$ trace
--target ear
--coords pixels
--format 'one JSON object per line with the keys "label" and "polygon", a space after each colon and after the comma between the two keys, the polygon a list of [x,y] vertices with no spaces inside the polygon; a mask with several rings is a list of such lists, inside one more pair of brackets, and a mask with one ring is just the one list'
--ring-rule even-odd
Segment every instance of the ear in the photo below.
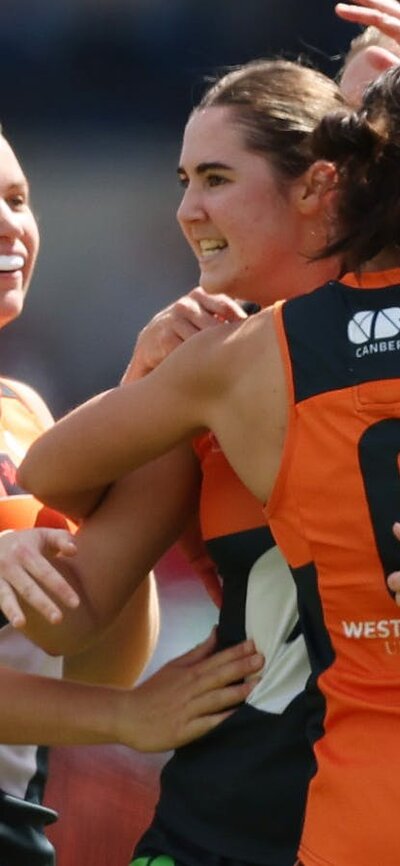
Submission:
{"label": "ear", "polygon": [[294,199],[294,205],[302,216],[307,217],[314,217],[323,211],[326,213],[330,210],[336,191],[337,171],[334,163],[324,160],[316,160],[294,185],[293,191]]}

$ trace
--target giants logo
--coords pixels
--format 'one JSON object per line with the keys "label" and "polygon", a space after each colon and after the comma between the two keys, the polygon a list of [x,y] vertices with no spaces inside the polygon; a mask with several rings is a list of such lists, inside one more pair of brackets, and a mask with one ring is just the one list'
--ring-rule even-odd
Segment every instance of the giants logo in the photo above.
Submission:
{"label": "giants logo", "polygon": [[372,340],[376,340],[392,338],[396,336],[400,333],[400,308],[396,307],[390,308],[378,311],[363,311],[356,313],[348,326],[348,339],[354,344],[359,345]]}

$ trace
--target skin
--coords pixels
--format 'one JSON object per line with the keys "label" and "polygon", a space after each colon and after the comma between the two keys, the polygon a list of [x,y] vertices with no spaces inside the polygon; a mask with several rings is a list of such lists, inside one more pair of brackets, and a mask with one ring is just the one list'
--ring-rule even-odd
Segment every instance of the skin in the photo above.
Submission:
{"label": "skin", "polygon": [[[193,652],[185,655],[165,667],[142,686],[130,691],[53,680],[2,668],[0,674],[8,700],[0,719],[0,738],[3,743],[74,744],[106,742],[122,742],[137,748],[160,750],[173,747],[205,733],[225,718],[229,708],[247,697],[253,683],[241,681],[259,670],[264,660],[255,651],[251,641],[227,653],[214,654],[216,637],[212,636]],[[0,260],[3,270],[11,261],[12,268],[0,273],[0,322],[4,326],[21,312],[38,251],[39,239],[36,223],[29,204],[28,185],[18,161],[5,139],[0,138]],[[54,572],[47,562],[52,553],[69,564],[72,556],[78,556],[78,544],[67,531],[44,528],[3,533],[0,548],[0,567],[14,569],[20,581],[27,572],[46,569],[45,584],[53,582]],[[52,424],[51,416],[39,397],[24,384],[10,382],[41,419],[45,428]],[[99,608],[86,606],[87,617],[92,618],[91,629],[97,633],[112,621],[105,616],[100,603]],[[122,505],[129,491],[130,478],[120,483],[105,500],[105,511],[114,509],[110,499]],[[72,607],[76,606],[76,594],[59,578],[58,592]],[[128,527],[134,515],[125,508],[124,518],[119,518],[119,532],[128,535]],[[114,616],[121,612],[125,621],[124,599],[119,599],[119,604],[109,606]],[[93,675],[93,658],[85,656],[85,677]],[[109,564],[121,565],[115,540]],[[93,542],[89,525],[83,555]],[[110,641],[116,634],[106,633],[105,649],[110,653]],[[163,524],[161,531],[165,542],[171,530]],[[111,678],[115,673],[110,663],[106,675]],[[96,554],[106,560],[107,554],[101,548]],[[100,643],[96,649],[97,662],[102,652]],[[86,635],[90,625],[85,621],[83,629]],[[130,620],[131,646],[134,623]],[[108,554],[106,533],[103,542]]]}
{"label": "skin", "polygon": [[[251,295],[255,272],[248,263],[258,263],[256,298],[263,305],[288,291],[290,277],[293,281],[293,293],[299,289],[309,291],[338,273],[337,261],[308,262],[313,243],[318,249],[324,242],[324,219],[315,220],[305,207],[300,221],[291,201],[298,194],[296,185],[284,194],[264,158],[255,159],[245,148],[241,133],[230,120],[228,109],[212,108],[193,115],[186,130],[180,160],[179,173],[185,189],[178,216],[181,227],[200,259],[199,238],[223,238],[226,245],[204,262],[201,276],[211,290],[236,289],[240,278],[243,283],[242,296]],[[162,534],[163,520],[168,526],[170,543],[182,533],[188,513],[195,513],[199,480],[198,469],[190,445],[182,444],[173,458],[168,454],[155,464],[141,468],[142,476],[137,485],[134,472],[119,499],[115,487],[100,508],[85,522],[82,534],[76,538],[80,550],[74,560],[74,576],[84,582],[84,593],[89,601],[78,613],[65,611],[63,627],[50,630],[25,607],[26,633],[52,653],[71,653],[79,640],[89,640],[97,627],[92,615],[103,617],[109,604],[119,605],[118,597],[126,598],[142,577],[144,568],[149,568],[161,553],[155,534]],[[148,373],[171,351],[199,330],[209,327],[219,331],[217,322],[243,319],[243,312],[233,300],[221,295],[210,295],[200,287],[163,311],[141,333],[132,359],[124,378],[126,384]],[[98,523],[101,528],[98,537],[107,537],[107,551],[113,550],[113,528],[138,501],[137,533],[132,534],[132,521],[128,525],[123,546],[119,533],[114,574],[118,574],[118,585],[113,584],[113,600],[109,598],[107,577],[99,584],[97,571],[105,565],[100,555],[96,557]],[[189,557],[205,578],[215,599],[220,595],[213,565],[206,556],[198,528],[192,524]],[[78,515],[86,513],[87,503],[98,496],[98,488],[50,497],[48,489],[40,492],[53,505]],[[151,527],[150,542],[143,490],[149,491],[160,510]],[[176,500],[176,482],[178,478],[187,485],[183,505]],[[316,188],[321,191],[326,180],[325,173],[315,172]],[[168,503],[156,495],[161,488],[170,490]],[[267,215],[262,215],[262,200],[270,202]],[[94,541],[84,548],[85,529]],[[269,260],[271,280],[266,281],[264,275]],[[285,260],[284,278],[280,278],[279,264]],[[19,604],[9,588],[12,606]],[[254,233],[262,253],[256,254]],[[279,232],[278,214],[286,232]],[[278,202],[275,218],[270,215]],[[298,284],[293,278],[300,273]],[[294,237],[299,246],[294,248]]]}
{"label": "skin", "polygon": [[381,33],[398,43],[400,39],[400,12],[397,0],[356,0],[355,4],[340,3],[336,4],[335,9],[336,14],[345,20],[367,26],[374,26],[381,31]]}
{"label": "skin", "polygon": [[206,733],[230,714],[228,708],[245,699],[251,690],[254,680],[234,686],[228,684],[257,673],[262,664],[262,658],[254,652],[254,644],[248,642],[223,653],[213,654],[216,639],[212,634],[209,639],[190,652],[166,665],[139,687],[126,690],[33,676],[2,667],[0,674],[8,699],[0,718],[0,735],[3,743],[34,743],[50,745],[74,745],[102,743],[121,743],[142,751],[161,751],[181,745]]}
{"label": "skin", "polygon": [[[299,274],[296,290],[310,290],[337,273],[338,262],[310,262],[297,250],[307,250],[308,217],[300,225],[292,218],[290,195],[286,197],[264,157],[256,157],[254,171],[247,173],[255,158],[245,147],[242,136],[225,109],[213,108],[192,116],[185,134],[178,170],[186,188],[177,217],[185,234],[193,239],[195,235],[224,237],[227,247],[215,256],[212,268],[213,295],[197,288],[191,296],[165,311],[140,335],[135,353],[123,380],[127,383],[145,375],[167,352],[199,330],[211,325],[216,332],[221,321],[242,321],[244,313],[236,302],[218,293],[222,289],[236,291],[240,279],[243,284],[243,296],[249,296],[256,271],[248,265],[254,259],[257,265],[258,295],[264,305],[287,290],[289,275]],[[196,512],[200,479],[198,464],[189,445],[183,444],[175,451],[114,486],[97,509],[93,510],[105,486],[101,484],[54,500],[52,504],[75,517],[87,517],[75,538],[77,550],[72,562],[57,558],[57,567],[79,592],[82,600],[78,610],[66,609],[62,604],[63,622],[51,629],[23,603],[19,602],[11,587],[10,572],[3,574],[3,583],[0,587],[2,608],[18,618],[26,634],[49,652],[66,655],[85,649],[99,628],[104,627],[109,617],[117,614],[134,589],[168,546],[181,535],[189,518]],[[14,588],[39,610],[43,610],[42,600],[35,593],[31,573],[25,572],[24,585]],[[202,549],[194,554],[202,559],[202,569],[211,580],[214,572]],[[274,226],[278,215],[288,228],[283,239]],[[321,225],[313,224],[315,242],[322,243]],[[212,162],[213,170],[200,171],[198,166]],[[266,284],[264,273],[269,261],[271,277]],[[169,498],[157,496],[160,489],[169,489]],[[253,235],[257,231],[257,248],[263,248],[257,257]],[[285,271],[279,277],[279,264],[285,261]],[[229,169],[217,169],[216,163],[229,165]],[[113,576],[112,592],[108,576],[111,572]],[[149,357],[148,346],[153,346],[153,357]],[[268,212],[261,223],[263,209]]]}
{"label": "skin", "polygon": [[382,72],[399,63],[400,45],[400,10],[397,0],[362,0],[354,4],[340,3],[335,6],[336,13],[340,18],[366,27],[373,26],[379,30],[386,43],[369,46],[357,52],[351,60],[346,64],[342,74],[340,84],[342,91],[349,103],[355,106],[359,105],[366,86],[377,78]]}
{"label": "skin", "polygon": [[[199,264],[201,286],[210,294],[223,291],[230,296],[250,298],[263,306],[291,292],[296,294],[311,290],[337,272],[337,262],[310,263],[307,258],[309,239],[306,225],[297,221],[287,196],[278,183],[274,170],[263,155],[252,153],[245,147],[241,130],[233,120],[231,110],[226,107],[214,107],[194,112],[185,129],[178,173],[185,191],[177,213],[179,225]],[[200,245],[209,239],[225,246],[205,255]],[[317,241],[323,242],[323,235],[318,227]],[[287,220],[284,234],[280,230],[283,220]]]}
{"label": "skin", "polygon": [[[230,462],[251,492],[263,502],[268,497],[278,468],[285,431],[287,410],[283,371],[274,330],[271,309],[239,325],[225,324],[223,335],[215,329],[196,335],[168,357],[166,361],[144,379],[98,397],[76,410],[33,445],[21,468],[21,481],[46,501],[63,498],[111,481],[204,428],[213,430]],[[313,243],[319,240],[321,224],[325,226],[334,175],[333,165],[319,161],[289,187],[277,229],[283,237],[292,239],[294,233],[305,242],[299,248],[310,255]],[[114,454],[111,444],[115,418],[118,418],[119,447]],[[60,447],[65,450],[62,465],[57,456]],[[272,376],[262,375],[267,368]],[[93,429],[97,439],[93,443]]]}

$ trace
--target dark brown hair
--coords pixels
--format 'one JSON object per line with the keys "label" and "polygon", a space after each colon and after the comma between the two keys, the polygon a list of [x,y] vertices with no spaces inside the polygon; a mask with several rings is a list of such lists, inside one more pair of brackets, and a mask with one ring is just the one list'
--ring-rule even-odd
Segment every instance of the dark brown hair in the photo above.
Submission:
{"label": "dark brown hair", "polygon": [[345,254],[346,265],[355,269],[376,255],[384,248],[400,245],[400,65],[384,73],[366,89],[360,109],[356,111],[340,111],[328,114],[314,131],[311,142],[315,160],[320,158],[334,161],[338,172],[337,188],[336,239],[322,251],[323,258],[338,253]]}
{"label": "dark brown hair", "polygon": [[266,156],[283,178],[291,179],[300,176],[313,161],[310,140],[313,130],[325,114],[343,105],[343,99],[337,85],[321,73],[295,62],[279,59],[252,61],[228,73],[210,87],[194,111],[216,106],[225,106],[232,109],[232,121],[242,128],[245,146],[249,151]]}

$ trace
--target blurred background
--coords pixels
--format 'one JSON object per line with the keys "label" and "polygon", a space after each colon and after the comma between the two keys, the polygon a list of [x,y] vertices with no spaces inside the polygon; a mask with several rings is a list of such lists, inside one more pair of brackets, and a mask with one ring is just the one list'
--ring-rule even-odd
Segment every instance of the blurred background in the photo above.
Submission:
{"label": "blurred background", "polygon": [[328,74],[335,74],[346,46],[357,30],[335,18],[332,0],[96,0],[1,0],[0,71],[3,82],[0,111],[3,126],[31,180],[33,204],[41,226],[42,246],[39,263],[23,317],[2,334],[1,370],[25,380],[40,390],[57,416],[95,392],[116,384],[129,356],[137,332],[158,309],[196,284],[197,270],[174,221],[179,195],[176,174],[181,135],[187,114],[202,92],[204,77],[255,57],[282,54],[292,60],[301,55]]}

